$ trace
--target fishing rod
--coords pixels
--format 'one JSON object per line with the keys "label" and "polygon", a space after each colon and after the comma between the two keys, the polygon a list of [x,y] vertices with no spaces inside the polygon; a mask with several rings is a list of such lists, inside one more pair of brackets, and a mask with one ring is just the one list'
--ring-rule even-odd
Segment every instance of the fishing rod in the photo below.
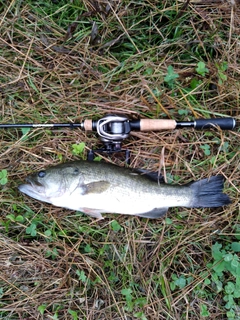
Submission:
{"label": "fishing rod", "polygon": [[0,128],[8,129],[11,128],[68,128],[72,129],[79,128],[85,131],[96,131],[104,145],[104,148],[90,151],[87,158],[92,161],[95,152],[101,153],[104,152],[110,153],[124,151],[126,154],[126,162],[128,162],[130,154],[128,150],[122,150],[121,145],[122,141],[128,137],[132,131],[139,131],[146,132],[151,131],[170,130],[188,128],[192,128],[202,130],[213,128],[219,128],[222,130],[234,130],[236,123],[235,119],[230,117],[222,118],[200,119],[196,119],[193,121],[179,121],[167,119],[145,119],[133,120],[121,115],[111,115],[111,114],[97,120],[86,119],[79,123],[34,123],[0,124]]}

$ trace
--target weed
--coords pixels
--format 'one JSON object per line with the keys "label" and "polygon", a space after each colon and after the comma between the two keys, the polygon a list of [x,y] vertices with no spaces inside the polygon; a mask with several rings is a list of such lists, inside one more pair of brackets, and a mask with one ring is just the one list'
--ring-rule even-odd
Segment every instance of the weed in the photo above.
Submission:
{"label": "weed", "polygon": [[87,281],[87,276],[86,276],[84,271],[83,270],[79,271],[81,270],[77,270],[76,273],[77,274],[80,281],[84,283],[88,282]]}
{"label": "weed", "polygon": [[202,76],[205,77],[206,74],[209,73],[209,69],[207,68],[205,63],[201,61],[199,62],[198,62],[196,70],[197,73]]}
{"label": "weed", "polygon": [[112,230],[116,232],[120,231],[121,229],[122,231],[122,228],[120,224],[115,220],[114,219],[111,223]]}
{"label": "weed", "polygon": [[187,116],[189,112],[187,109],[183,110],[185,109],[180,109],[179,111],[178,109],[178,114],[181,115]]}
{"label": "weed", "polygon": [[46,310],[47,306],[46,304],[42,304],[44,305],[40,305],[37,309],[40,313],[42,315],[43,315],[45,310]]}
{"label": "weed", "polygon": [[201,304],[200,307],[200,313],[202,317],[209,317],[210,315],[210,314],[206,305],[205,304]]}
{"label": "weed", "polygon": [[218,84],[221,85],[225,82],[227,81],[227,77],[226,72],[228,68],[228,63],[225,61],[221,62],[223,63],[217,64],[216,65],[218,72]]}
{"label": "weed", "polygon": [[[125,297],[126,303],[125,309],[128,311],[132,312],[136,306],[137,307],[143,308],[146,303],[147,303],[146,298],[142,297],[134,298],[132,294],[133,292],[134,291],[130,288],[125,288],[121,290],[121,294]],[[143,312],[136,312],[134,315],[140,319],[142,319],[146,318]]]}
{"label": "weed", "polygon": [[4,169],[0,171],[0,184],[3,185],[7,184],[8,180],[8,173],[6,169]]}
{"label": "weed", "polygon": [[32,222],[29,227],[26,228],[26,234],[31,235],[33,237],[35,237],[37,234],[36,227],[37,229],[37,224],[33,222]]}
{"label": "weed", "polygon": [[211,154],[211,149],[209,144],[203,144],[205,145],[201,145],[200,147],[204,152],[205,155],[208,156]]}
{"label": "weed", "polygon": [[83,157],[84,157],[83,155],[85,147],[85,143],[83,142],[82,142],[78,144],[73,144],[72,147],[72,151],[73,155],[77,155]]}
{"label": "weed", "polygon": [[27,138],[28,134],[31,129],[29,128],[21,128],[22,135],[23,135],[21,139],[22,140],[24,141],[28,139]]}
{"label": "weed", "polygon": [[168,85],[171,88],[173,88],[176,82],[176,79],[179,78],[179,74],[175,72],[174,71],[173,66],[169,65],[171,66],[168,66],[167,70],[167,74],[164,78],[164,80]]}
{"label": "weed", "polygon": [[69,309],[68,312],[72,317],[73,320],[78,320],[79,319],[79,315],[78,312],[77,312],[73,310]]}
{"label": "weed", "polygon": [[[240,297],[240,261],[239,256],[235,253],[240,251],[240,242],[234,242],[224,247],[220,243],[216,242],[212,247],[212,254],[214,261],[207,266],[212,269],[211,278],[211,282],[215,285],[218,292],[223,291],[224,294],[223,299],[226,303],[224,306],[227,311],[226,312],[228,319],[238,319],[239,315],[238,303],[237,301]],[[232,282],[227,280],[233,278]]]}

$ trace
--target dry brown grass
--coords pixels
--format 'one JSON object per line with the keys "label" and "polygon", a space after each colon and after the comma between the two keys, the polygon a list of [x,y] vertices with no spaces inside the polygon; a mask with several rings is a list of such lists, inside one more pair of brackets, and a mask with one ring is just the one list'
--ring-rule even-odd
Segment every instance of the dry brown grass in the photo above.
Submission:
{"label": "dry brown grass", "polygon": [[[137,319],[136,312],[142,311],[148,320],[163,319],[201,319],[200,304],[207,304],[212,319],[225,319],[223,296],[210,287],[205,289],[201,272],[211,273],[207,266],[212,259],[210,247],[217,241],[232,242],[239,220],[240,153],[239,148],[240,133],[238,127],[234,132],[181,130],[145,133],[135,132],[122,145],[131,151],[131,166],[165,172],[173,176],[180,184],[217,174],[226,176],[226,191],[234,201],[229,207],[213,210],[191,209],[172,210],[168,220],[149,221],[145,219],[109,215],[103,222],[96,223],[83,215],[37,202],[19,194],[16,187],[28,173],[59,162],[76,159],[72,152],[72,144],[85,141],[87,150],[100,145],[96,135],[78,130],[53,130],[33,129],[24,140],[20,129],[0,130],[1,142],[0,169],[8,169],[8,184],[2,188],[1,198],[0,255],[0,316],[4,319],[74,319],[69,310],[77,312],[77,319]],[[26,122],[78,122],[88,118],[97,119],[109,113],[123,113],[135,120],[139,117],[185,119],[228,115],[240,120],[239,103],[240,81],[239,49],[240,17],[238,1],[190,1],[184,6],[184,1],[163,1],[161,7],[158,1],[112,1],[108,7],[106,1],[79,1],[59,2],[59,12],[50,14],[52,2],[18,1],[0,1],[0,78],[1,122],[17,123]],[[172,274],[191,276],[193,280],[181,290],[171,290]],[[125,288],[131,288],[134,302],[139,297],[147,298],[145,305],[135,303],[132,310],[126,309],[126,299],[120,291]],[[178,85],[172,89],[163,81],[169,64],[179,74]],[[227,62],[227,81],[219,85],[218,63]],[[203,59],[210,72],[204,77],[195,74],[196,64]],[[91,43],[92,20],[98,22],[99,42]],[[25,231],[36,220],[38,233],[33,237]],[[195,77],[203,82],[194,90],[188,91],[190,82]],[[199,286],[210,293],[213,298],[198,296],[196,290]],[[26,220],[13,222],[9,216],[22,215]],[[115,232],[111,222],[118,220],[121,230]],[[201,146],[210,145],[211,154],[207,156]],[[106,157],[106,161],[123,164],[113,157]],[[47,306],[43,316],[37,308],[42,305]],[[181,110],[188,110],[187,115],[180,116]],[[228,143],[226,152],[219,150]],[[171,12],[175,12],[175,20],[170,18]],[[164,149],[164,165],[161,156]],[[72,24],[77,18],[79,25]]]}

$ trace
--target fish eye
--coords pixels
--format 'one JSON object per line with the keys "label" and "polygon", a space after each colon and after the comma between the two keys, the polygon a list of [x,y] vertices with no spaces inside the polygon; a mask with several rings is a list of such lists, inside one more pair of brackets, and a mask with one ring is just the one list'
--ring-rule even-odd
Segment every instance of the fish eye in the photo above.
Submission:
{"label": "fish eye", "polygon": [[74,168],[73,173],[74,174],[76,175],[79,174],[79,169],[78,168]]}
{"label": "fish eye", "polygon": [[46,173],[46,171],[41,171],[39,172],[38,173],[38,177],[42,178],[45,177]]}

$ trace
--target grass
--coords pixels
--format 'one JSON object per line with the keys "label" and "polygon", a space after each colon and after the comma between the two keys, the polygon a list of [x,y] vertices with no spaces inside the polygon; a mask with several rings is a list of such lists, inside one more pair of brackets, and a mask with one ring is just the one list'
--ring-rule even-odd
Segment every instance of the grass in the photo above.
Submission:
{"label": "grass", "polygon": [[[134,132],[122,145],[131,151],[131,166],[156,171],[165,169],[169,182],[181,184],[220,173],[226,177],[225,190],[231,197],[233,203],[224,209],[171,209],[165,219],[155,221],[126,216],[107,215],[103,221],[97,222],[81,213],[54,207],[20,195],[16,188],[29,173],[60,162],[86,157],[87,150],[101,146],[96,134],[75,130],[1,130],[1,166],[0,271],[0,319],[148,319],[240,319],[239,248],[240,232],[239,209],[240,161],[239,142],[240,134],[238,126],[235,131],[210,131],[178,130],[158,132]],[[239,47],[240,19],[237,2],[207,1],[120,1],[113,2],[89,1],[26,1],[0,1],[0,76],[1,122],[17,123],[24,122],[79,122],[86,118],[97,119],[109,113],[123,113],[132,118],[161,118],[183,120],[205,117],[231,116],[240,119],[239,94],[240,90]],[[123,161],[111,156],[104,160],[124,165]],[[163,153],[164,165],[160,164]]]}

